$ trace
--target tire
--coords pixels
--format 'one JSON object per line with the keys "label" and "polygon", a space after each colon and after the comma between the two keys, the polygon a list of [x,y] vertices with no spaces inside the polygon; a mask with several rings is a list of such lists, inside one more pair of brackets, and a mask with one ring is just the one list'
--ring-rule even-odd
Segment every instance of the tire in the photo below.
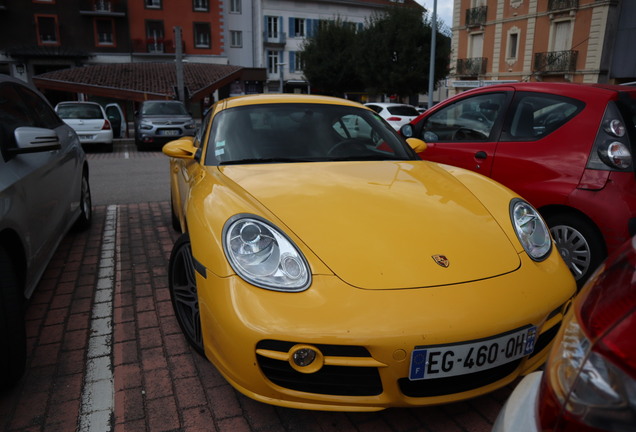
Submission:
{"label": "tire", "polygon": [[11,259],[8,253],[4,248],[0,247],[0,291],[0,389],[7,389],[13,387],[23,375],[26,362],[26,335],[24,317],[24,303],[18,277]]}
{"label": "tire", "polygon": [[74,226],[77,230],[84,230],[88,228],[91,224],[92,220],[92,200],[90,186],[88,178],[88,173],[84,171],[81,182],[80,209],[80,215]]}
{"label": "tire", "polygon": [[173,201],[172,192],[171,195],[171,201],[170,199],[171,205],[171,223],[172,227],[176,232],[180,233],[182,232],[181,227],[181,225],[179,219],[176,214]]}
{"label": "tire", "polygon": [[578,287],[580,288],[606,257],[607,253],[603,237],[595,226],[584,218],[574,214],[557,214],[547,217],[546,221],[555,240],[557,249],[575,278]]}
{"label": "tire", "polygon": [[190,240],[188,234],[183,234],[177,241],[174,246],[171,255],[169,265],[169,289],[172,303],[175,315],[187,341],[199,354],[204,355],[204,351],[195,274],[194,261],[192,254]]}

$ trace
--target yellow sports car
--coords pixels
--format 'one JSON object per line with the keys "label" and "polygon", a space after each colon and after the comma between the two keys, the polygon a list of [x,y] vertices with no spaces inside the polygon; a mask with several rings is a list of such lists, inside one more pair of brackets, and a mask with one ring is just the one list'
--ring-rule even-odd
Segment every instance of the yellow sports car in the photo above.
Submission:
{"label": "yellow sports car", "polygon": [[324,410],[361,411],[445,403],[474,397],[498,389],[541,365],[576,288],[574,279],[553,245],[547,226],[532,206],[505,187],[473,172],[424,161],[415,154],[426,146],[420,139],[404,140],[374,112],[357,103],[335,98],[289,94],[248,96],[221,100],[208,112],[197,135],[165,144],[163,151],[170,159],[173,226],[184,233],[174,245],[169,266],[169,286],[176,316],[189,343],[207,357],[237,390],[259,401],[289,407]]}

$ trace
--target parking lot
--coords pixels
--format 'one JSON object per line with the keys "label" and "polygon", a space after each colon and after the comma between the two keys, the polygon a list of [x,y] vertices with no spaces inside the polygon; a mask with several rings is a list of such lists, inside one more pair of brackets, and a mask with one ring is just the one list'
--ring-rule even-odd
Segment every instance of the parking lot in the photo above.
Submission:
{"label": "parking lot", "polygon": [[[501,405],[511,391],[511,386],[483,397],[460,403],[425,408],[391,409],[375,413],[339,413],[286,409],[258,403],[234,391],[211,364],[188,346],[174,317],[167,285],[167,266],[172,244],[178,235],[171,229],[170,202],[159,201],[95,206],[93,224],[87,232],[72,232],[63,240],[27,308],[28,358],[26,374],[15,389],[0,394],[0,430],[5,431],[388,431],[489,431]],[[123,157],[121,151],[110,154],[89,155],[90,163],[95,166],[102,160]],[[143,157],[156,157],[152,152]]]}

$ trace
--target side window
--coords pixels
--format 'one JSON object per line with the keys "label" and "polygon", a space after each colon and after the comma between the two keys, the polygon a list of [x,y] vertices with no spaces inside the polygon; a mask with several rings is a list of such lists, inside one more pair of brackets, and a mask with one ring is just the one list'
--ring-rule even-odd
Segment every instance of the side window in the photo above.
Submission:
{"label": "side window", "polygon": [[459,101],[435,113],[426,119],[422,129],[420,138],[427,142],[454,141],[488,141],[495,122],[502,112],[506,98],[506,93],[490,93],[467,98]]}
{"label": "side window", "polygon": [[27,89],[21,87],[17,89],[20,94],[26,103],[28,111],[33,115],[32,126],[40,127],[50,129],[54,129],[58,127],[63,123],[51,107],[35,93]]}
{"label": "side window", "polygon": [[584,106],[583,102],[576,100],[552,94],[522,92],[517,94],[505,124],[502,140],[515,141],[522,141],[539,139],[553,132],[573,118]]}

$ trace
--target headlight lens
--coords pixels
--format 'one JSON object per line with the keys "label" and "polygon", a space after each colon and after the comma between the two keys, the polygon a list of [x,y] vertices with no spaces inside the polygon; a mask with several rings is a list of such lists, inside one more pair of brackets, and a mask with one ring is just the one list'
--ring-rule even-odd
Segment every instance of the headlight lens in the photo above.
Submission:
{"label": "headlight lens", "polygon": [[552,242],[548,228],[536,209],[524,200],[520,199],[513,199],[510,206],[511,212],[511,220],[518,238],[525,250],[532,259],[536,261],[541,261],[547,258],[552,248]]}
{"label": "headlight lens", "polygon": [[268,223],[255,217],[245,216],[239,216],[230,219],[226,224],[224,231],[224,245],[225,253],[232,267],[238,275],[250,283],[259,287],[279,291],[297,292],[305,290],[311,283],[309,267],[304,257],[292,242],[280,231]]}

